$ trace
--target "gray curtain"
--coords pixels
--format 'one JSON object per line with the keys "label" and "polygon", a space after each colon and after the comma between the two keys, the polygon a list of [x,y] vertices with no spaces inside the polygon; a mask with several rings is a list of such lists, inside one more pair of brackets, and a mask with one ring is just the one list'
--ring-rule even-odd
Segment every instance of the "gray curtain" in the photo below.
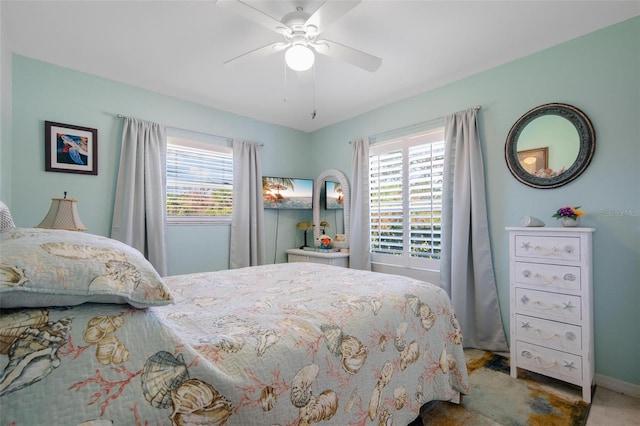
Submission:
{"label": "gray curtain", "polygon": [[120,161],[111,231],[111,237],[138,249],[150,262],[161,276],[167,276],[167,260],[165,236],[166,208],[165,194],[166,170],[166,129],[158,124],[132,118],[124,118]]}
{"label": "gray curtain", "polygon": [[266,252],[262,187],[261,145],[246,141],[233,141],[233,206],[230,248],[230,269],[251,266],[262,265],[266,263]]}
{"label": "gray curtain", "polygon": [[351,183],[350,222],[350,235],[349,239],[350,251],[350,267],[356,269],[371,270],[370,255],[370,234],[369,189],[369,150],[368,141],[361,139],[351,141],[352,151],[352,157],[351,166],[352,170]]}
{"label": "gray curtain", "polygon": [[447,116],[445,122],[445,148],[443,192],[442,233],[441,286],[449,293],[464,336],[463,346],[494,351],[507,351],[508,347],[502,323],[497,293],[489,238],[482,154],[477,122],[477,110],[472,109]]}

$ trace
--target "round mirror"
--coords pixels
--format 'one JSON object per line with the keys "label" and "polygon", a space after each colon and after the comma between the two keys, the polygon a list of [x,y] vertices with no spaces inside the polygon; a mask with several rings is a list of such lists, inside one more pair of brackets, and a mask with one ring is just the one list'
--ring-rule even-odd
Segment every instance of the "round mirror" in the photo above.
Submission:
{"label": "round mirror", "polygon": [[514,124],[508,134],[505,146],[505,157],[509,169],[516,179],[529,186],[537,188],[554,188],[564,185],[578,177],[589,165],[595,150],[595,132],[590,120],[582,111],[570,105],[558,103],[552,103],[539,106],[527,112]]}

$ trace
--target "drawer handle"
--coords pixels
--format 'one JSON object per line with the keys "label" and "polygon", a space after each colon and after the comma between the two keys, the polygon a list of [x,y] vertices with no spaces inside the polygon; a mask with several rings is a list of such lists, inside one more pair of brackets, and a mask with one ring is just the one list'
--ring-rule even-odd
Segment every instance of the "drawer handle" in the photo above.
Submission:
{"label": "drawer handle", "polygon": [[549,278],[548,278],[543,275],[537,273],[534,275],[536,278],[540,278],[543,284],[543,285],[548,286],[552,285],[558,278],[557,276],[553,276]]}
{"label": "drawer handle", "polygon": [[560,305],[556,304],[547,305],[544,303],[539,301],[535,301],[534,304],[540,307],[540,309],[544,310],[548,310],[560,308]]}
{"label": "drawer handle", "polygon": [[567,302],[562,305],[556,304],[547,305],[543,302],[539,301],[535,301],[534,304],[540,307],[540,309],[544,310],[548,310],[560,308],[565,310],[569,310],[574,308],[575,306],[571,305],[571,301]]}
{"label": "drawer handle", "polygon": [[557,254],[558,248],[554,246],[550,249],[549,249],[545,247],[538,246],[534,246],[535,250],[539,251],[542,255],[547,256],[554,256]]}
{"label": "drawer handle", "polygon": [[557,334],[553,334],[545,337],[540,329],[535,329],[536,334],[542,339],[545,340],[549,340],[554,338],[558,336]]}
{"label": "drawer handle", "polygon": [[548,365],[543,364],[540,358],[540,357],[537,356],[533,358],[539,366],[545,369],[549,369],[553,368],[557,365],[557,361],[553,361],[553,363],[551,364],[546,364]]}

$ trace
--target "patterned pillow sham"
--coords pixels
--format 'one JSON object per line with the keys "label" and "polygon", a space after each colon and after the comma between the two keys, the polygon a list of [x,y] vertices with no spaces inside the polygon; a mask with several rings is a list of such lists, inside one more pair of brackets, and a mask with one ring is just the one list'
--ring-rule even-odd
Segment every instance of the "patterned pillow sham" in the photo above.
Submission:
{"label": "patterned pillow sham", "polygon": [[78,305],[86,302],[101,303],[129,304],[138,308],[164,305],[173,303],[173,298],[158,273],[139,251],[121,242],[104,237],[81,232],[30,228],[9,228],[0,232],[0,308],[64,306]]}

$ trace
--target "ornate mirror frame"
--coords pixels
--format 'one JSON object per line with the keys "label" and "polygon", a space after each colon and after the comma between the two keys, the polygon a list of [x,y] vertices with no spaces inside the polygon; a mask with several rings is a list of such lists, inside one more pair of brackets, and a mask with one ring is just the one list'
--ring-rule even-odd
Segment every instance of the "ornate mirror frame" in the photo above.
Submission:
{"label": "ornate mirror frame", "polygon": [[329,178],[334,178],[341,184],[343,192],[343,215],[345,242],[347,247],[349,247],[350,227],[350,192],[348,180],[344,174],[338,170],[334,169],[330,169],[322,172],[315,181],[313,192],[313,213],[314,235],[314,246],[317,247],[320,245],[320,197],[321,189],[325,180]]}
{"label": "ornate mirror frame", "polygon": [[[536,188],[545,189],[555,188],[567,184],[581,175],[590,163],[594,155],[596,138],[594,128],[588,117],[579,109],[571,105],[559,103],[549,103],[533,108],[517,120],[508,133],[505,146],[505,157],[508,168],[515,178],[526,185]],[[539,177],[530,173],[523,168],[518,157],[517,141],[526,126],[536,119],[547,115],[554,115],[562,117],[570,121],[576,129],[579,139],[579,151],[576,159],[571,166],[559,175],[550,177]]]}

